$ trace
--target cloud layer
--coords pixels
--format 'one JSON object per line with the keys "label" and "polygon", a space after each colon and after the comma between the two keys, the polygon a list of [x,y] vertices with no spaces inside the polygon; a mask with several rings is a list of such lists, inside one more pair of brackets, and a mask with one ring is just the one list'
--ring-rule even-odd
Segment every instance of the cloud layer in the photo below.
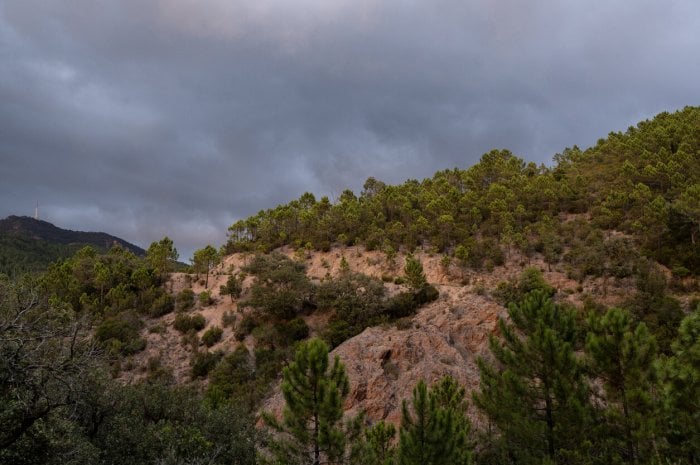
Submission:
{"label": "cloud layer", "polygon": [[166,234],[173,238],[185,260],[206,243],[223,244],[227,226],[238,219],[311,191],[319,195],[336,195],[348,187],[357,190],[369,175],[391,182],[428,176],[438,169],[469,166],[490,148],[508,148],[525,159],[545,163],[566,146],[591,144],[611,130],[622,130],[659,112],[699,103],[700,4],[693,0],[566,2],[554,0],[385,1],[373,0],[101,0],[3,0],[0,11],[0,214],[31,214],[37,199],[47,220],[72,229],[103,230],[144,246]]}

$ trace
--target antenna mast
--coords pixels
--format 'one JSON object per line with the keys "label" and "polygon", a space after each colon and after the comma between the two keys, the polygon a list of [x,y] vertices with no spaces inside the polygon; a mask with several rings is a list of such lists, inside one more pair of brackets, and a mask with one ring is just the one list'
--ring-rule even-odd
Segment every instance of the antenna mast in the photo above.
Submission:
{"label": "antenna mast", "polygon": [[34,219],[37,220],[39,219],[39,205],[37,200],[36,203]]}

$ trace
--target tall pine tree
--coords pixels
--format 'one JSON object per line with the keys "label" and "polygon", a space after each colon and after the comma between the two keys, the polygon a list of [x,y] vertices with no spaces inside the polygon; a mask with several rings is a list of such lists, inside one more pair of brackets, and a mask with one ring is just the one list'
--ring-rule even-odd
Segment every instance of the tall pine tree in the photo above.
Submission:
{"label": "tall pine tree", "polygon": [[[627,463],[632,464],[647,463],[653,454],[651,448],[654,443],[655,429],[654,403],[652,396],[652,366],[656,352],[656,342],[643,323],[634,326],[631,315],[622,309],[612,308],[602,317],[591,317],[589,321],[590,329],[586,341],[587,363],[592,376],[597,408],[596,437],[599,446],[597,455],[606,463]],[[602,385],[602,392],[595,388]]]}
{"label": "tall pine tree", "polygon": [[665,455],[670,456],[679,463],[685,463],[693,465],[700,464],[700,303],[693,313],[685,318],[680,325],[678,336],[672,345],[673,355],[663,362],[661,372],[664,389],[664,404],[667,421],[667,432],[668,450]]}
{"label": "tall pine tree", "polygon": [[344,365],[336,357],[331,367],[328,360],[328,348],[324,342],[318,339],[311,339],[300,344],[296,351],[294,361],[283,369],[282,393],[286,402],[282,421],[277,421],[270,413],[264,416],[265,422],[278,434],[269,442],[268,454],[264,459],[274,464],[297,465],[314,465],[338,463],[342,458],[345,447],[345,438],[340,422],[343,416],[343,402],[348,392],[349,387]]}
{"label": "tall pine tree", "polygon": [[414,387],[410,410],[407,402],[403,401],[399,448],[399,465],[465,465],[470,463],[470,450],[468,446],[467,437],[470,427],[466,414],[466,403],[464,399],[464,389],[458,385],[453,378],[446,376],[430,391],[422,380]]}
{"label": "tall pine tree", "polygon": [[480,358],[478,362],[481,380],[480,392],[474,394],[474,402],[486,415],[496,432],[484,439],[496,449],[487,452],[499,463],[540,464],[544,461],[551,463],[577,463],[587,416],[587,390],[583,381],[581,366],[574,353],[577,331],[573,311],[554,303],[545,291],[539,290],[527,295],[519,305],[511,304],[508,310],[510,321],[499,319],[500,339],[491,337],[490,348],[494,359],[493,363]]}

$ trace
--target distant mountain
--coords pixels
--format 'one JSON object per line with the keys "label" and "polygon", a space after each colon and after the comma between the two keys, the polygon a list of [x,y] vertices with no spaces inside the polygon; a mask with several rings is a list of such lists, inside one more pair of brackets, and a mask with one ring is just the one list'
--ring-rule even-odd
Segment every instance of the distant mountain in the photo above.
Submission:
{"label": "distant mountain", "polygon": [[11,276],[27,272],[43,271],[51,262],[68,257],[83,247],[89,245],[100,251],[105,251],[115,245],[119,245],[139,256],[145,256],[145,251],[141,248],[122,239],[103,232],[87,232],[62,229],[48,222],[24,216],[10,216],[0,221],[0,272]]}

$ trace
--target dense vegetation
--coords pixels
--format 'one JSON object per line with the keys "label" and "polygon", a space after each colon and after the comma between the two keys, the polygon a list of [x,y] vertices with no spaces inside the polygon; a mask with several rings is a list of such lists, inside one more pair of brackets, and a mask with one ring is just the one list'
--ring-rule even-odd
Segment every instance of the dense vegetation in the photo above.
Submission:
{"label": "dense vegetation", "polygon": [[[300,199],[233,224],[225,251],[250,251],[241,270],[230,269],[219,294],[237,304],[238,312],[224,314],[220,326],[209,325],[197,310],[212,304],[211,275],[222,256],[210,245],[194,253],[192,271],[205,290],[174,289],[167,276],[177,268],[178,253],[169,237],[151,244],[143,259],[118,245],[102,253],[88,246],[50,265],[45,272],[20,276],[20,259],[11,258],[13,276],[0,275],[0,464],[169,464],[226,463],[407,465],[412,464],[700,464],[700,304],[697,300],[700,259],[700,109],[690,107],[609,136],[583,152],[574,146],[556,157],[552,168],[527,164],[506,151],[488,152],[475,167],[442,171],[430,179],[389,186],[370,178],[359,197],[347,190],[335,204],[306,193]],[[410,254],[417,246],[442,255],[443,266],[476,271],[515,261],[524,268],[520,278],[501,282],[490,295],[509,309],[490,342],[490,355],[479,361],[480,389],[470,394],[452,378],[416,385],[411,399],[402,399],[401,425],[344,417],[342,406],[351,382],[340,359],[329,359],[328,350],[369,326],[405,320],[439,294],[428,282],[420,260]],[[311,248],[326,250],[336,244],[359,244],[383,251],[394,275],[377,279],[351,270],[343,257],[338,273],[311,281],[303,258]],[[157,358],[149,358],[143,379],[126,385],[117,378],[146,346],[145,330],[165,332],[164,320],[190,352],[190,381],[177,383],[171,371]],[[537,268],[526,267],[534,256],[582,283],[593,276],[603,284],[601,295],[587,295],[582,308],[569,307]],[[286,406],[281,419],[267,413],[253,418],[279,377]],[[612,309],[596,301],[612,282],[626,286],[629,296]],[[227,354],[217,346],[228,326],[240,344]],[[307,320],[313,313],[327,323],[312,340]],[[47,244],[25,242],[30,254],[54,253]],[[470,402],[481,414],[479,426],[471,424],[466,412]],[[295,260],[272,250],[283,244],[295,247]],[[406,252],[404,270],[396,270],[397,251]],[[387,292],[386,281],[400,285]],[[10,239],[12,248],[24,240]]]}
{"label": "dense vegetation", "polygon": [[[486,154],[472,168],[441,171],[424,181],[411,180],[395,187],[369,177],[359,196],[346,189],[334,204],[326,196],[317,201],[313,194],[305,193],[299,199],[237,222],[230,227],[227,251],[270,250],[283,245],[327,250],[334,244],[363,244],[369,249],[396,250],[404,248],[410,251],[420,245],[460,258],[475,267],[498,264],[514,249],[530,257],[535,252],[544,253],[549,261],[558,261],[563,248],[575,249],[580,241],[587,241],[596,248],[605,248],[604,230],[616,230],[628,234],[635,251],[683,273],[700,269],[700,172],[700,107],[688,107],[676,113],[663,113],[622,133],[612,133],[584,152],[575,146],[555,156],[555,165],[548,167],[527,163],[505,150],[495,150]],[[572,251],[571,261],[597,261],[592,257],[582,256]],[[578,267],[585,273],[599,273],[603,271]]]}
{"label": "dense vegetation", "polygon": [[138,247],[123,240],[105,233],[72,231],[59,228],[47,222],[27,217],[11,216],[0,221],[0,272],[9,276],[17,276],[28,272],[32,273],[44,271],[50,263],[68,258],[82,248],[88,245],[101,252],[105,252],[116,244],[130,251],[139,256],[143,256],[146,252]]}

